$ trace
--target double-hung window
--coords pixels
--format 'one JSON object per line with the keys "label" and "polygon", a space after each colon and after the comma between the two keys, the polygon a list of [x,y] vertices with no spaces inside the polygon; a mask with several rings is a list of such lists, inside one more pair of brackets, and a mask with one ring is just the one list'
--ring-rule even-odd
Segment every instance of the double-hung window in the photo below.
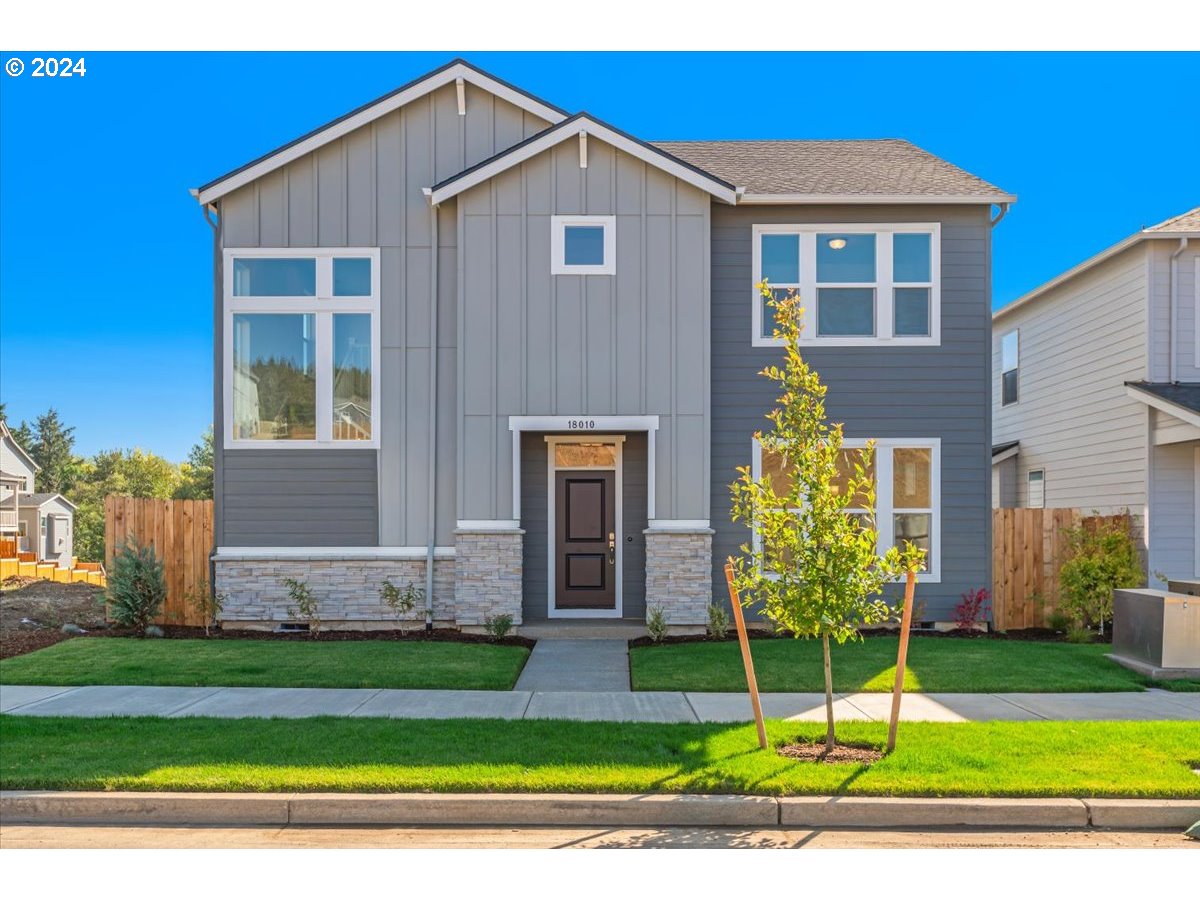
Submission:
{"label": "double-hung window", "polygon": [[757,288],[765,280],[778,298],[795,288],[806,311],[801,336],[802,343],[841,346],[893,345],[898,346],[931,346],[940,343],[940,224],[907,224],[759,225],[753,227],[753,269],[752,342],[754,346],[778,346],[782,341],[775,337],[772,310]]}
{"label": "double-hung window", "polygon": [[224,426],[226,447],[377,447],[379,418],[379,314],[380,272],[379,251],[373,248],[293,249],[229,249],[224,253]]}
{"label": "double-hung window", "polygon": [[1005,334],[1001,340],[1001,403],[1005,406],[1016,403],[1019,398],[1019,330],[1014,330]]}
{"label": "double-hung window", "polygon": [[[874,480],[876,494],[875,525],[878,535],[878,552],[882,554],[889,548],[909,541],[926,552],[922,581],[928,583],[940,582],[940,545],[941,523],[940,490],[940,439],[887,438],[876,439],[874,453],[866,474]],[[759,444],[754,441],[751,471],[754,478],[770,475],[777,492],[787,491],[791,477],[778,454],[763,452]],[[847,438],[844,443],[834,490],[844,490],[867,441]],[[847,514],[860,521],[868,519],[867,499],[863,497],[852,502],[846,509]],[[754,534],[755,543],[761,547],[759,534]]]}

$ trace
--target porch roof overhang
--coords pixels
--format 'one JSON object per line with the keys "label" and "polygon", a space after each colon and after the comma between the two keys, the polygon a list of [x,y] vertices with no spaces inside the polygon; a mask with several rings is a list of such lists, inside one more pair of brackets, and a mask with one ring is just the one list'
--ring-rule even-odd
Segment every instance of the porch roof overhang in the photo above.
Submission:
{"label": "porch roof overhang", "polygon": [[1200,427],[1200,384],[1161,383],[1141,382],[1125,382],[1127,395],[1151,407],[1165,412],[1186,423]]}
{"label": "porch roof overhang", "polygon": [[739,188],[671,154],[597,119],[585,112],[580,112],[473,166],[434,185],[426,191],[431,203],[437,205],[547,150],[581,134],[592,136],[706,192],[718,200],[732,205],[738,202]]}
{"label": "porch roof overhang", "polygon": [[1003,461],[1016,456],[1019,451],[1019,441],[1011,441],[992,445],[991,460],[993,465],[997,464]]}

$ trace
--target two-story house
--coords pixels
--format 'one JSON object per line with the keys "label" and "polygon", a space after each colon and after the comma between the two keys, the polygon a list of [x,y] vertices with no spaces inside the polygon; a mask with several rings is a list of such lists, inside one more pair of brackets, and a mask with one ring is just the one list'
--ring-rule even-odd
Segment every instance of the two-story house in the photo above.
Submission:
{"label": "two-story house", "polygon": [[74,504],[57,492],[36,492],[35,478],[40,467],[16,439],[4,420],[0,419],[0,545],[14,555],[18,552],[32,553],[37,562],[51,562],[61,567],[72,566]]}
{"label": "two-story house", "polygon": [[518,623],[565,618],[644,620],[648,608],[660,606],[674,626],[701,626],[713,599],[724,602],[723,561],[751,536],[731,521],[728,486],[741,465],[770,468],[753,443],[777,392],[757,371],[782,357],[756,283],[799,288],[810,310],[803,348],[829,386],[828,409],[852,443],[875,437],[880,544],[911,538],[930,551],[920,590],[930,618],[946,618],[963,590],[990,584],[988,347],[992,212],[1015,198],[902,140],[647,142],[585,113],[570,113],[461,61],[455,61],[193,191],[213,228],[215,371],[215,579],[228,625],[254,627],[288,619],[284,577],[304,578],[321,602],[323,621],[354,625],[392,619],[378,592],[381,580],[425,586],[428,621],[470,628],[506,613]]}
{"label": "two-story house", "polygon": [[1109,515],[1129,510],[1146,553],[1148,574],[1155,584],[1155,572],[1186,580],[1200,574],[1200,315],[1200,207],[1151,227],[1142,229],[1005,306],[993,316],[992,379],[993,427],[993,504],[1000,507],[1076,507]]}

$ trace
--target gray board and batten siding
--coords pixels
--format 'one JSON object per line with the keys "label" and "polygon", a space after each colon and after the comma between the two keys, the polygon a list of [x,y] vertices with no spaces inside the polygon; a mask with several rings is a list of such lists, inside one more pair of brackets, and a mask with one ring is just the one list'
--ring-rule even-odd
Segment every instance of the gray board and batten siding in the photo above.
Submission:
{"label": "gray board and batten siding", "polygon": [[[585,169],[581,167],[578,141],[570,140],[545,150],[458,195],[459,291],[460,296],[458,394],[460,407],[458,517],[467,520],[512,519],[512,439],[509,416],[660,416],[656,440],[655,519],[705,520],[709,510],[709,260],[711,205],[709,194],[590,135]],[[616,217],[616,270],[614,275],[551,275],[551,224],[553,215],[599,215]]]}
{"label": "gray board and batten siding", "polygon": [[[216,256],[215,398],[216,496],[215,536],[216,546],[425,546],[427,515],[432,210],[422,190],[545,129],[550,123],[468,82],[465,86],[467,115],[459,116],[455,84],[447,84],[219,198],[219,244]],[[378,246],[379,247],[381,257],[379,414],[379,450],[333,449],[224,449],[222,397],[223,355],[221,248]],[[438,336],[437,458],[454,460],[457,435],[457,214],[454,200],[438,208],[437,332]],[[438,465],[436,544],[454,546],[455,466]]]}
{"label": "gray board and batten siding", "polygon": [[825,404],[830,422],[846,422],[846,438],[941,438],[941,582],[918,586],[929,619],[947,619],[963,590],[991,585],[990,410],[987,401],[990,374],[991,230],[987,206],[714,206],[712,217],[712,456],[713,596],[728,603],[723,564],[749,537],[749,531],[730,519],[729,483],[737,477],[736,467],[751,464],[752,435],[768,425],[764,416],[774,405],[778,386],[756,373],[782,356],[779,348],[751,346],[752,262],[752,225],[759,224],[940,222],[941,226],[941,346],[932,347],[803,347],[803,354],[829,388]]}

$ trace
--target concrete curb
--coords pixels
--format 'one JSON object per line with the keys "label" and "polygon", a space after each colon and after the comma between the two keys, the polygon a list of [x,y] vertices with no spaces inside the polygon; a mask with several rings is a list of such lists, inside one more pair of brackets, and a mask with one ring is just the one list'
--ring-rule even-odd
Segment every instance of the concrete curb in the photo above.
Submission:
{"label": "concrete curb", "polygon": [[336,825],[554,825],[558,826],[839,827],[901,828],[962,826],[1006,828],[1118,828],[1149,829],[1183,828],[1200,819],[1200,800],[1176,800],[1039,798],[967,798],[771,797],[736,795],[623,794],[300,794],[0,791],[0,824],[220,825],[233,826]]}

